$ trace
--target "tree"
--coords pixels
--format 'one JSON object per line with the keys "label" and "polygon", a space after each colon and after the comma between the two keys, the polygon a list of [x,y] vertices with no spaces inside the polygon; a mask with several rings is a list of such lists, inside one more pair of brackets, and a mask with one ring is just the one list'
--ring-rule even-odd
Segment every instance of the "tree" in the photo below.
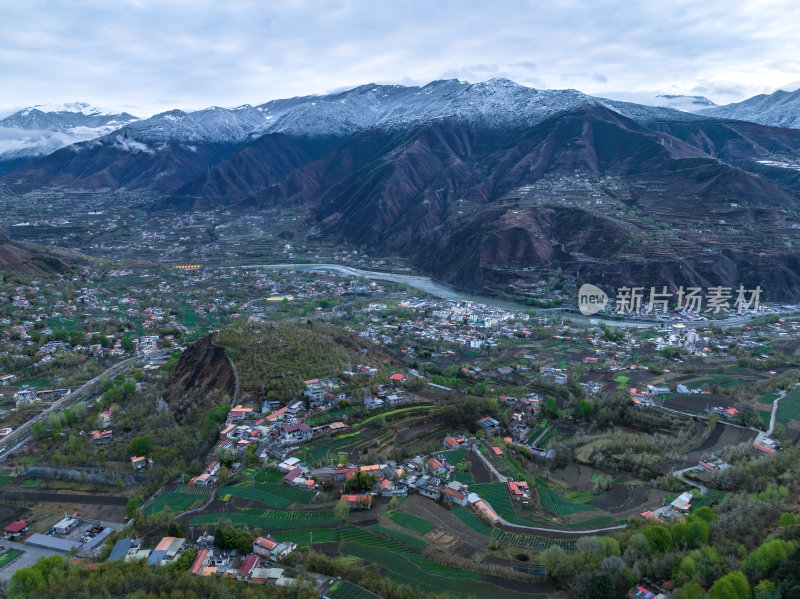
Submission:
{"label": "tree", "polygon": [[350,506],[348,502],[341,499],[336,505],[333,510],[334,517],[341,522],[347,521],[350,511]]}
{"label": "tree", "polygon": [[678,592],[680,599],[702,599],[706,596],[704,591],[700,584],[696,582],[692,582],[681,587]]}
{"label": "tree", "polygon": [[656,524],[645,529],[644,534],[648,541],[653,551],[657,553],[661,553],[673,549],[673,542],[670,534],[665,527]]}
{"label": "tree", "polygon": [[797,518],[794,514],[786,512],[782,514],[779,519],[779,524],[783,530],[784,536],[789,538],[793,534],[797,526]]}
{"label": "tree", "polygon": [[345,483],[345,490],[349,493],[357,493],[363,491],[368,491],[372,489],[374,485],[378,480],[376,476],[365,472],[358,472],[349,480]]}
{"label": "tree", "polygon": [[127,518],[131,519],[135,517],[140,507],[141,503],[138,498],[134,497],[127,502],[125,510]]}
{"label": "tree", "polygon": [[575,413],[575,418],[578,420],[589,420],[593,413],[594,407],[592,403],[582,399],[579,403]]}
{"label": "tree", "polygon": [[143,435],[132,440],[129,446],[130,453],[135,456],[146,456],[150,451],[152,447],[152,439],[147,435]]}
{"label": "tree", "polygon": [[602,571],[592,575],[586,589],[588,599],[613,599],[616,588],[615,578],[610,572]]}
{"label": "tree", "polygon": [[567,561],[567,556],[564,550],[559,545],[552,545],[540,553],[539,560],[544,567],[548,577],[557,580],[564,576],[567,572],[568,568]]}
{"label": "tree", "polygon": [[685,537],[687,546],[694,548],[702,546],[707,544],[710,536],[710,527],[709,523],[701,519],[693,519],[687,526],[686,537]]}
{"label": "tree", "polygon": [[183,532],[175,521],[169,523],[167,531],[167,536],[179,538],[183,538],[184,536]]}
{"label": "tree", "polygon": [[256,453],[257,445],[255,444],[249,444],[245,451],[245,462],[247,466],[253,466],[258,464],[258,457],[254,454]]}
{"label": "tree", "polygon": [[735,571],[724,576],[716,581],[709,591],[709,596],[713,599],[747,599],[750,593],[750,587],[745,576],[741,572]]}

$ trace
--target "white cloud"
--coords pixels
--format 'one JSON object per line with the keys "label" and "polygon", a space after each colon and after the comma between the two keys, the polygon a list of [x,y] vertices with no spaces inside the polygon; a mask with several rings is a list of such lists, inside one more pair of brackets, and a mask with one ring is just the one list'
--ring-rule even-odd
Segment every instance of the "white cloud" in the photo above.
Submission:
{"label": "white cloud", "polygon": [[797,30],[800,23],[800,2],[786,1],[713,0],[633,3],[625,0],[568,0],[547,4],[542,2],[454,0],[377,3],[365,0],[268,2],[253,0],[174,0],[166,2],[89,0],[78,3],[29,0],[0,3],[0,70],[3,74],[4,104],[9,107],[49,102],[82,101],[143,116],[171,108],[193,109],[213,105],[257,104],[275,98],[314,93],[371,82],[422,83],[451,75],[472,81],[501,75],[535,87],[571,87],[599,95],[612,90],[662,90],[672,93],[703,93],[718,103],[740,100],[800,80],[800,65]]}

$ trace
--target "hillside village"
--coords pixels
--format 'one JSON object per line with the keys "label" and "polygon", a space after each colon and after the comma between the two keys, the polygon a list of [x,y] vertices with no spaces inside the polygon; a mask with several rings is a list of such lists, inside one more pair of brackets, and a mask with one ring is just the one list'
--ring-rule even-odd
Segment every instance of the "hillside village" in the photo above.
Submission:
{"label": "hillside village", "polygon": [[[796,376],[800,324],[788,308],[769,307],[762,319],[738,328],[719,328],[712,320],[664,320],[639,329],[580,324],[526,308],[513,310],[475,301],[437,299],[399,285],[310,270],[198,269],[194,266],[155,273],[123,269],[5,286],[0,294],[3,428],[0,455],[5,471],[0,496],[58,496],[60,510],[41,500],[6,511],[6,551],[0,550],[0,578],[7,580],[38,557],[76,553],[76,564],[136,563],[276,587],[313,589],[319,594],[378,590],[375,571],[390,572],[397,583],[430,595],[467,575],[484,596],[521,597],[522,589],[555,590],[551,554],[568,563],[585,555],[587,539],[621,537],[656,527],[710,527],[744,483],[752,494],[779,487],[741,482],[752,469],[788,468],[800,439],[800,380]],[[630,566],[616,580],[637,596],[670,594],[670,576],[654,566],[634,577]],[[317,339],[318,351],[286,353],[280,339]],[[199,402],[176,423],[166,415],[194,393]],[[175,391],[176,376],[195,372],[198,388]],[[367,569],[334,569],[340,558],[357,558]],[[206,340],[207,357],[192,355],[195,340]],[[460,582],[450,591],[460,597],[471,593]]]}

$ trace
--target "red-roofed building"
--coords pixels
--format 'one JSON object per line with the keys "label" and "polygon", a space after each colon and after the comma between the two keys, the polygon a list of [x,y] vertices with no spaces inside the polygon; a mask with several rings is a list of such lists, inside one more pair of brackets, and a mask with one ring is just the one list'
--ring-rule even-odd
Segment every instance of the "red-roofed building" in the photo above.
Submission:
{"label": "red-roofed building", "polygon": [[245,559],[237,573],[236,579],[245,581],[249,580],[253,572],[258,566],[261,560],[261,558],[257,555],[249,554]]}
{"label": "red-roofed building", "polygon": [[494,446],[491,448],[495,455],[497,456],[501,456],[503,455],[503,451],[498,447],[496,446]]}
{"label": "red-roofed building", "polygon": [[430,469],[434,474],[439,475],[446,474],[447,470],[443,463],[439,460],[433,457],[428,459],[427,464]]}
{"label": "red-roofed building", "polygon": [[283,477],[282,481],[288,484],[292,484],[294,480],[301,475],[301,468],[296,467],[291,470]]}
{"label": "red-roofed building", "polygon": [[285,406],[277,410],[266,416],[266,420],[270,422],[274,422],[279,419],[283,417],[287,412],[287,408]]}
{"label": "red-roofed building", "polygon": [[455,439],[449,436],[447,436],[444,440],[444,444],[447,449],[451,449],[458,448],[460,445]]}
{"label": "red-roofed building", "polygon": [[354,468],[341,468],[335,469],[333,475],[335,481],[346,481],[351,479],[358,472],[358,468],[352,467]]}
{"label": "red-roofed building", "polygon": [[769,455],[773,455],[777,452],[774,448],[761,444],[757,443],[753,443],[753,447],[757,450],[765,454]]}
{"label": "red-roofed building", "polygon": [[199,575],[202,570],[206,565],[208,560],[209,552],[208,548],[199,550],[193,563],[190,569],[190,572],[195,575]]}
{"label": "red-roofed building", "polygon": [[390,378],[390,380],[397,382],[401,382],[405,380],[405,376],[402,374],[393,374]]}
{"label": "red-roofed building", "polygon": [[370,509],[372,502],[372,495],[367,493],[368,494],[361,494],[357,495],[353,494],[342,495],[341,500],[346,502],[352,507],[356,507],[360,509]]}
{"label": "red-roofed building", "polygon": [[466,506],[468,502],[467,501],[467,496],[463,493],[451,488],[447,486],[443,488],[443,492],[444,496],[452,502],[462,506]]}
{"label": "red-roofed building", "polygon": [[6,538],[13,539],[17,538],[29,530],[29,525],[28,520],[25,519],[13,522],[6,526],[3,530]]}

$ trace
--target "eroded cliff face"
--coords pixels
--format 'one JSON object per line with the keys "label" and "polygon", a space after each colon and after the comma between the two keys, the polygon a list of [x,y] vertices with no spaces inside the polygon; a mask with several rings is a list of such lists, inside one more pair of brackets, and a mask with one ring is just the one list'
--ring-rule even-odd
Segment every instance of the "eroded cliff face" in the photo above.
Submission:
{"label": "eroded cliff face", "polygon": [[167,383],[165,399],[179,424],[200,414],[205,414],[221,402],[224,396],[233,397],[236,389],[236,377],[232,366],[225,354],[224,348],[216,344],[216,333],[210,333],[188,347],[181,357],[175,370]]}

